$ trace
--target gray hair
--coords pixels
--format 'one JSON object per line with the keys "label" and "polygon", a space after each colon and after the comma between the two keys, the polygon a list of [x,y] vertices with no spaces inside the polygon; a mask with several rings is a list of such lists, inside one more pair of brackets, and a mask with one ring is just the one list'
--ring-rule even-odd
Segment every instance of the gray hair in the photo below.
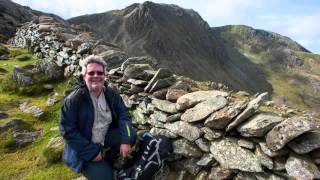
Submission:
{"label": "gray hair", "polygon": [[106,63],[101,56],[93,55],[89,55],[89,56],[85,58],[81,67],[82,71],[81,72],[83,76],[86,72],[88,64],[95,63],[101,65],[103,67],[103,71],[106,72],[107,65]]}

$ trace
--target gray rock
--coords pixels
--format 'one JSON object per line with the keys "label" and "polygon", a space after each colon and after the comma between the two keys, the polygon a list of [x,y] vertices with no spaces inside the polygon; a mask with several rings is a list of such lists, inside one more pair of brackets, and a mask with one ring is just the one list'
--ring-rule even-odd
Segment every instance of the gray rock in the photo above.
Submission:
{"label": "gray rock", "polygon": [[157,64],[158,64],[156,60],[154,58],[145,56],[141,56],[143,57],[131,57],[124,61],[121,65],[121,71],[123,71],[131,64],[149,64],[151,67],[156,68]]}
{"label": "gray rock", "polygon": [[103,52],[98,54],[98,55],[102,57],[107,64],[107,68],[110,69],[118,67],[124,62],[127,57],[126,53],[124,51],[118,50],[108,50]]}
{"label": "gray rock", "polygon": [[3,125],[0,125],[0,134],[1,134],[7,131],[11,128],[14,130],[20,129],[21,127],[25,125],[25,124],[22,119],[16,118],[9,120],[8,122]]}
{"label": "gray rock", "polygon": [[299,136],[299,137],[295,139],[288,143],[288,146],[295,152],[299,154],[305,154],[310,152],[316,149],[320,148],[320,132],[316,132],[316,131],[314,132],[308,132]]}
{"label": "gray rock", "polygon": [[41,118],[44,113],[38,106],[32,105],[34,106],[28,106],[30,107],[26,106],[29,104],[26,102],[23,103],[19,105],[19,109],[23,112],[31,114],[35,117],[37,118]]}
{"label": "gray rock", "polygon": [[183,155],[181,156],[188,157],[196,157],[200,158],[202,156],[202,152],[201,151],[198,147],[187,140],[185,139],[179,139],[173,142],[173,144],[174,154]]}
{"label": "gray rock", "polygon": [[178,110],[183,110],[191,107],[201,102],[214,98],[218,96],[222,96],[224,97],[228,96],[228,93],[226,92],[213,90],[211,91],[198,91],[186,94],[177,99],[176,105]]}
{"label": "gray rock", "polygon": [[274,151],[268,147],[266,143],[262,142],[260,142],[259,145],[260,146],[262,151],[270,157],[274,157],[281,156],[288,154],[288,152],[289,152],[287,148],[283,148],[277,151]]}
{"label": "gray rock", "polygon": [[181,136],[189,140],[190,141],[194,141],[200,137],[203,133],[200,129],[186,122],[181,121],[177,121],[177,122],[172,123],[168,124],[170,123],[164,125],[165,127],[166,128],[172,132]]}
{"label": "gray rock", "polygon": [[212,167],[210,172],[208,176],[208,179],[213,180],[223,180],[230,179],[235,175],[235,171],[233,170],[224,168],[220,166],[216,167]]}
{"label": "gray rock", "polygon": [[145,71],[146,70],[153,70],[151,66],[148,64],[130,64],[129,67],[128,65],[124,71],[124,77],[126,77],[128,79],[137,79],[141,78],[141,72]]}
{"label": "gray rock", "polygon": [[134,85],[144,87],[146,85],[147,85],[148,82],[143,80],[131,79],[129,79],[126,81]]}
{"label": "gray rock", "polygon": [[83,43],[78,47],[77,54],[81,54],[82,55],[90,52],[92,47],[92,44],[90,43]]}
{"label": "gray rock", "polygon": [[255,112],[267,97],[268,95],[268,93],[266,92],[261,94],[258,97],[250,101],[248,105],[245,110],[238,115],[234,121],[233,121],[227,126],[226,130],[227,132],[234,128],[244,121],[246,120],[255,113]]}
{"label": "gray rock", "polygon": [[224,139],[212,141],[210,149],[210,151],[214,156],[214,157],[219,163],[222,167],[229,169],[237,169],[242,171],[251,172],[261,172],[263,171],[259,160],[252,152],[246,149],[240,147],[237,142],[237,139],[231,138],[224,138]]}
{"label": "gray rock", "polygon": [[22,69],[17,67],[14,67],[12,73],[11,77],[13,78],[11,79],[19,85],[22,86],[27,86],[33,84],[32,73],[33,75],[32,71],[26,69]]}
{"label": "gray rock", "polygon": [[160,68],[149,82],[147,86],[145,87],[144,91],[146,92],[150,92],[151,89],[158,80],[166,78],[172,76],[172,72],[168,69],[164,68]]}
{"label": "gray rock", "polygon": [[205,139],[201,138],[200,138],[196,140],[195,143],[201,150],[205,152],[209,152],[210,150],[210,142]]}
{"label": "gray rock", "polygon": [[11,148],[15,149],[24,147],[28,145],[38,138],[41,134],[41,131],[29,132],[23,131],[25,132],[15,132],[13,133],[14,143],[14,147]]}
{"label": "gray rock", "polygon": [[180,113],[176,113],[178,114],[174,114],[167,117],[166,122],[173,122],[179,120],[180,120],[180,118],[182,114]]}
{"label": "gray rock", "polygon": [[276,126],[267,134],[266,139],[267,146],[271,149],[275,151],[279,150],[289,142],[298,136],[308,131],[309,131],[313,130],[317,128],[316,124],[309,121],[306,118],[302,117],[294,117],[285,120]]}
{"label": "gray rock", "polygon": [[170,86],[175,82],[175,78],[171,76],[172,77],[169,77],[162,79],[157,80],[152,86],[149,91],[151,93],[160,89],[169,87]]}
{"label": "gray rock", "polygon": [[223,129],[231,122],[233,118],[237,116],[247,105],[246,101],[238,101],[240,102],[236,102],[235,105],[225,107],[211,114],[205,121],[205,126],[210,127],[216,129]]}
{"label": "gray rock", "polygon": [[215,161],[215,160],[212,154],[208,153],[207,153],[203,155],[199,161],[198,160],[196,164],[200,166],[204,166],[207,167],[212,165]]}
{"label": "gray rock", "polygon": [[261,165],[268,168],[270,170],[274,169],[273,168],[273,160],[268,156],[261,150],[260,146],[257,146],[255,150],[255,154],[258,159],[259,160]]}
{"label": "gray rock", "polygon": [[243,138],[238,140],[238,145],[241,147],[248,148],[246,149],[251,149],[251,150],[255,148],[255,147],[254,143],[246,139]]}
{"label": "gray rock", "polygon": [[156,135],[161,135],[165,136],[169,138],[176,138],[179,136],[174,133],[166,129],[164,129],[153,127],[150,131],[151,134]]}
{"label": "gray rock", "polygon": [[194,107],[185,111],[186,112],[182,114],[181,119],[182,120],[188,122],[195,122],[200,121],[204,119],[210,115],[212,113],[222,108],[227,104],[227,99],[222,96],[217,96],[213,98],[211,98],[198,104]]}
{"label": "gray rock", "polygon": [[301,157],[302,156],[290,156],[287,160],[285,167],[288,174],[294,179],[319,179],[320,177],[320,172],[316,165],[309,159]]}
{"label": "gray rock", "polygon": [[148,119],[148,123],[153,127],[155,127],[165,129],[165,124],[159,121],[153,117]]}
{"label": "gray rock", "polygon": [[63,67],[59,67],[53,60],[53,59],[49,57],[47,58],[38,59],[36,67],[37,70],[43,74],[45,74],[46,81],[47,80],[58,80],[63,78],[64,76],[64,71]]}
{"label": "gray rock", "polygon": [[237,127],[238,132],[240,132],[242,136],[249,137],[263,137],[266,133],[283,120],[283,118],[273,113],[259,113],[250,118],[250,119]]}
{"label": "gray rock", "polygon": [[174,114],[178,112],[175,106],[175,104],[165,100],[161,100],[154,98],[152,100],[152,104],[158,109],[165,112],[169,113]]}
{"label": "gray rock", "polygon": [[147,123],[148,121],[147,117],[145,117],[145,115],[138,110],[134,110],[133,112],[132,110],[132,123],[134,124],[138,124],[143,125]]}
{"label": "gray rock", "polygon": [[223,133],[222,131],[211,129],[207,127],[203,127],[202,129],[201,127],[201,130],[204,134],[204,138],[210,141],[215,140],[213,139],[217,139],[221,137],[222,137]]}
{"label": "gray rock", "polygon": [[247,92],[243,91],[239,91],[235,94],[242,96],[249,96],[251,95]]}
{"label": "gray rock", "polygon": [[161,123],[166,123],[167,116],[168,115],[160,111],[154,111],[153,115],[152,113],[150,117],[150,118],[155,120],[158,121],[163,122]]}

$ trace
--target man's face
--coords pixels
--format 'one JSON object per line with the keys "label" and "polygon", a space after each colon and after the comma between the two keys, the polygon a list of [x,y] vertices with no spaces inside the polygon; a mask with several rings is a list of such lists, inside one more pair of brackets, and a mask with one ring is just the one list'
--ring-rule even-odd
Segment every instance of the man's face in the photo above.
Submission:
{"label": "man's face", "polygon": [[85,74],[84,74],[83,78],[86,83],[87,87],[88,87],[89,91],[92,91],[96,93],[100,93],[102,90],[104,83],[105,74],[103,70],[103,67],[99,64],[93,63],[91,63],[87,65],[87,69]]}

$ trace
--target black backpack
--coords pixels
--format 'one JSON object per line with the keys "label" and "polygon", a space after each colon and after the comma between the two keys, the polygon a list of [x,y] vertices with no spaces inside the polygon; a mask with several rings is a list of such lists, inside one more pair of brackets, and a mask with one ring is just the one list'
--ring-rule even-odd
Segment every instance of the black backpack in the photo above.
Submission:
{"label": "black backpack", "polygon": [[163,168],[164,164],[164,160],[168,158],[171,153],[173,152],[172,141],[168,138],[164,136],[154,136],[147,132],[138,137],[137,152],[129,162],[119,171],[117,175],[117,179],[122,180],[143,180],[150,179],[154,176]]}

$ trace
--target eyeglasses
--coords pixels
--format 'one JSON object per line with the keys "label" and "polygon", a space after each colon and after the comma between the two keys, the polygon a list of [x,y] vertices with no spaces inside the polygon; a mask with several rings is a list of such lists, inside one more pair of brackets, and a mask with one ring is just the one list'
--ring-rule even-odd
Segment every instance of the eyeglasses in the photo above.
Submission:
{"label": "eyeglasses", "polygon": [[90,76],[94,76],[96,73],[99,77],[100,76],[104,75],[104,72],[102,71],[91,71],[86,73]]}

